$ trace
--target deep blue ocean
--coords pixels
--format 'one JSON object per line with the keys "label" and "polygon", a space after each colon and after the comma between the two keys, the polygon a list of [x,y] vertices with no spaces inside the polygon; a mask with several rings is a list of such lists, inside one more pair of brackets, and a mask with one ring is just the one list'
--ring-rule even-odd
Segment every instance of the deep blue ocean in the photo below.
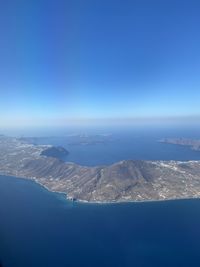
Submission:
{"label": "deep blue ocean", "polygon": [[[65,195],[52,193],[31,181],[10,177],[0,176],[0,263],[5,267],[128,267],[187,267],[200,266],[200,200],[183,200],[155,202],[116,204],[82,204],[65,200]],[[67,160],[73,161],[83,165],[108,164],[123,159],[176,159],[181,160],[200,159],[200,152],[196,152],[184,147],[163,144],[156,142],[162,137],[183,137],[200,138],[200,131],[191,129],[179,130],[168,130],[164,129],[157,131],[151,129],[143,131],[122,131],[112,133],[112,140],[108,142],[88,145],[69,145],[67,138],[62,136],[49,138],[48,142],[59,145],[64,145],[70,152]]]}

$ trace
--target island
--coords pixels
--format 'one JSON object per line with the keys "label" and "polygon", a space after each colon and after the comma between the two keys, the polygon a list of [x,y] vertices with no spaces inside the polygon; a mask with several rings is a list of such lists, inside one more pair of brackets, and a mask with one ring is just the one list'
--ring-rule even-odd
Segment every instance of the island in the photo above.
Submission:
{"label": "island", "polygon": [[56,146],[51,146],[53,147],[49,147],[45,149],[41,152],[41,155],[45,156],[58,158],[63,159],[70,153],[64,148],[59,146],[54,147]]}
{"label": "island", "polygon": [[164,138],[160,140],[159,141],[159,142],[169,144],[184,146],[186,146],[192,149],[192,150],[199,151],[200,151],[200,140],[196,139],[182,138]]}
{"label": "island", "polygon": [[59,152],[68,153],[64,150],[48,145],[36,145],[25,142],[17,138],[4,136],[0,136],[0,174],[33,180],[51,191],[60,192],[65,193],[68,199],[85,202],[98,203],[118,202],[141,201],[164,200],[176,199],[195,198],[200,198],[200,161],[188,161],[184,162],[178,161],[156,161],[126,160],[118,162],[109,166],[99,166],[93,167],[81,166],[74,163],[66,162],[48,152],[59,150]]}
{"label": "island", "polygon": [[[60,137],[59,138],[60,139],[62,139],[64,143],[65,143],[69,146],[89,146],[94,145],[105,144],[105,145],[111,142],[115,141],[111,133],[106,133],[102,134],[71,134]],[[33,144],[37,145],[47,143],[49,139],[53,140],[57,140],[58,138],[59,137],[54,136],[48,137],[49,136],[44,136],[42,137],[20,137],[19,140],[25,143]]]}

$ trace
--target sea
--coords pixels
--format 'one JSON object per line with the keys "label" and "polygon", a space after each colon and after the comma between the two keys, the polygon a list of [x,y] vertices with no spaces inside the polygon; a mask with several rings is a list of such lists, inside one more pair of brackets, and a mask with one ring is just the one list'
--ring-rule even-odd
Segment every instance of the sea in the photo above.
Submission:
{"label": "sea", "polygon": [[[200,199],[195,199],[130,203],[102,204],[91,204],[67,201],[64,194],[50,192],[32,181],[14,177],[0,176],[0,267],[116,267],[187,267],[200,266]],[[200,160],[200,152],[194,151],[187,147],[165,144],[158,142],[161,138],[170,137],[178,137],[200,139],[200,128],[176,128],[158,129],[149,128],[137,129],[125,129],[109,131],[97,130],[62,132],[59,136],[57,131],[38,134],[37,142],[63,146],[70,152],[65,160],[88,166],[101,165],[107,165],[123,159],[166,160]],[[29,136],[33,136],[30,132]]]}

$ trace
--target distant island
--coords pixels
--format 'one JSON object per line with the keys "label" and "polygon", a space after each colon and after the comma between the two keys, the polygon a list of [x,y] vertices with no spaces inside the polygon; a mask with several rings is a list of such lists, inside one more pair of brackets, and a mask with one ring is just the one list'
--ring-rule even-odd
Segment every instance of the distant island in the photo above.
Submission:
{"label": "distant island", "polygon": [[65,155],[69,152],[62,148],[49,145],[34,145],[17,138],[12,137],[0,136],[0,174],[19,177],[33,180],[51,191],[66,193],[68,199],[86,202],[104,203],[113,202],[142,201],[190,198],[200,198],[200,161],[189,161],[185,162],[177,161],[146,161],[124,160],[108,166],[87,167],[64,161],[60,159],[60,153]]}
{"label": "distant island", "polygon": [[164,138],[159,141],[160,142],[170,144],[185,146],[189,147],[193,150],[198,151],[200,151],[200,140],[191,139],[185,138]]}
{"label": "distant island", "polygon": [[[102,144],[106,144],[114,141],[113,137],[111,133],[105,133],[103,134],[70,134],[62,137],[63,140],[64,138],[64,142],[69,146],[88,146]],[[23,137],[19,138],[19,140],[25,143],[33,144],[37,145],[43,143],[47,143],[49,139],[55,139],[56,141],[57,137],[56,136],[53,136],[49,137]]]}

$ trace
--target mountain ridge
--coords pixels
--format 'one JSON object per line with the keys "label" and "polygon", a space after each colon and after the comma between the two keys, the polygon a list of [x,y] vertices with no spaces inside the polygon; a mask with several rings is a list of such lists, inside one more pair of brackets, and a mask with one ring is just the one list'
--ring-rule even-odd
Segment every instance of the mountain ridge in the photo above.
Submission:
{"label": "mountain ridge", "polygon": [[77,164],[63,161],[57,158],[42,155],[44,150],[54,147],[47,145],[40,145],[26,144],[16,138],[0,137],[0,173],[6,175],[15,176],[33,180],[39,183],[47,188],[51,191],[66,193],[67,198],[80,201],[101,203],[112,202],[140,201],[153,200],[162,200],[186,198],[195,198],[200,197],[200,161],[153,161],[131,160],[124,160],[108,166],[99,166],[93,167],[81,166]]}

